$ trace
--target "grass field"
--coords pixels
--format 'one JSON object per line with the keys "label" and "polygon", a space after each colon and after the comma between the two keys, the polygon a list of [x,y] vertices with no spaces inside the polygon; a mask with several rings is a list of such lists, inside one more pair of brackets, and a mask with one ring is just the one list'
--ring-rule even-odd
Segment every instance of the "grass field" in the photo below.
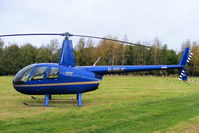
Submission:
{"label": "grass field", "polygon": [[[32,100],[29,95],[24,95],[15,91],[12,86],[12,77],[2,76],[4,77],[0,77],[0,133],[14,132],[25,133],[39,132],[58,133],[94,132],[101,133],[137,133],[141,132],[146,133],[150,132],[163,133],[169,132],[174,133],[199,133],[199,78],[192,78],[196,82],[189,82],[189,85],[183,82],[171,82],[161,77],[135,77],[129,76],[125,77],[119,76],[106,76],[99,88],[95,91],[83,94],[83,102],[84,106],[80,108],[76,107],[54,107],[56,108],[48,107],[50,108],[39,107],[41,108],[25,106],[21,103],[26,102],[38,104],[38,103],[42,104],[42,101]],[[64,101],[60,101],[52,104],[67,105],[75,105],[75,103],[67,103]],[[63,95],[54,97],[67,98],[75,97],[75,95]]]}

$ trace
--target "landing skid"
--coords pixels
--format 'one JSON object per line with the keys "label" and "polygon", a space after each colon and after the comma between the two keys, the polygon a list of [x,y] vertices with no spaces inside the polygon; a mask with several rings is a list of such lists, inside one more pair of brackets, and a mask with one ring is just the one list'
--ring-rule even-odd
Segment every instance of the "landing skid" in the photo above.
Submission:
{"label": "landing skid", "polygon": [[82,93],[78,93],[77,95],[77,99],[52,99],[51,94],[47,94],[45,95],[45,99],[41,98],[38,98],[31,96],[32,99],[37,100],[44,100],[44,104],[42,105],[36,105],[25,103],[23,104],[27,106],[38,107],[69,107],[67,106],[56,106],[52,105],[54,106],[50,105],[49,106],[49,101],[56,100],[72,100],[77,101],[77,106],[80,107],[82,106]]}
{"label": "landing skid", "polygon": [[47,105],[49,106],[41,105],[37,105],[26,103],[22,103],[26,106],[37,107],[77,107],[73,105],[74,106],[66,106],[52,105]]}
{"label": "landing skid", "polygon": [[[39,98],[32,96],[31,97],[32,99],[37,100],[46,100],[43,98]],[[48,99],[51,100],[78,100],[76,99],[72,99],[74,98],[70,99]]]}

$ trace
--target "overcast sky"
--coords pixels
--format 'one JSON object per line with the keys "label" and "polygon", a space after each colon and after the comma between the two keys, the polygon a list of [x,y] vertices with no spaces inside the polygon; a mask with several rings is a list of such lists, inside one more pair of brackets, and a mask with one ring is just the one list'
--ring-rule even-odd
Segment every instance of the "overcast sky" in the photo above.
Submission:
{"label": "overcast sky", "polygon": [[[48,32],[57,32],[59,33],[68,32],[76,34],[83,34],[88,35],[105,36],[109,34],[117,37],[122,40],[126,34],[129,41],[135,42],[139,41],[144,42],[152,42],[156,37],[160,39],[163,44],[168,44],[169,48],[175,49],[175,50],[180,48],[181,43],[188,39],[192,41],[199,41],[198,35],[199,29],[199,0],[0,0],[0,34],[21,33]],[[33,43],[35,45],[45,44],[54,38],[58,38],[61,43],[62,37],[43,37],[26,37],[4,38],[5,43],[16,42],[20,44],[27,42]],[[75,40],[74,36],[71,40]]]}

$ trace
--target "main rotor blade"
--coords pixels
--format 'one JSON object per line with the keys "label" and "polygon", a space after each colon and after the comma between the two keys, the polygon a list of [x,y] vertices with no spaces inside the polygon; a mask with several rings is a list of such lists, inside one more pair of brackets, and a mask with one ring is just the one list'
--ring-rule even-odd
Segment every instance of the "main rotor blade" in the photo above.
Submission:
{"label": "main rotor blade", "polygon": [[68,36],[64,33],[30,33],[26,34],[12,34],[0,35],[0,37],[5,37],[18,36],[33,36],[36,35],[34,36],[41,35],[53,35],[53,36],[57,35],[62,36]]}
{"label": "main rotor blade", "polygon": [[150,46],[143,45],[141,44],[135,43],[124,41],[119,40],[115,39],[112,39],[103,37],[99,37],[86,35],[73,34],[69,34],[69,36],[73,36],[82,37],[90,38],[99,39],[113,41],[123,43],[134,45],[145,47],[150,48]]}
{"label": "main rotor blade", "polygon": [[46,36],[50,35],[55,36],[55,35],[59,36],[70,37],[74,36],[79,37],[83,37],[90,38],[99,39],[113,41],[123,43],[134,45],[145,47],[150,48],[150,46],[143,45],[141,44],[135,43],[124,41],[119,40],[115,39],[112,39],[103,37],[99,37],[87,35],[71,34],[68,32],[64,32],[66,33],[36,33],[20,34],[12,34],[0,35],[0,39],[1,37],[5,37],[20,36],[36,36],[45,35],[43,36],[48,35]]}

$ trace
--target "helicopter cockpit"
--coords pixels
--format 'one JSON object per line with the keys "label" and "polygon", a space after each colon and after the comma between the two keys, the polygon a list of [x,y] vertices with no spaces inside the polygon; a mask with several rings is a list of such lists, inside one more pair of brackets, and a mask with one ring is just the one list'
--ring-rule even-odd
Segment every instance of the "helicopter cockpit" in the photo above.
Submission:
{"label": "helicopter cockpit", "polygon": [[21,84],[25,83],[28,79],[29,76],[35,65],[36,64],[31,64],[33,65],[29,65],[25,67],[18,72],[14,78],[13,83],[16,84]]}
{"label": "helicopter cockpit", "polygon": [[[48,76],[47,74],[46,79],[57,79],[59,74],[59,68],[57,67],[49,67],[51,68],[47,70],[47,66],[44,66],[36,67],[36,64],[32,64],[32,65],[27,66],[20,70],[16,75],[13,81],[14,84],[23,84],[27,82],[27,81],[40,80],[44,79],[45,78],[45,74],[48,73]],[[49,71],[49,72],[46,71],[50,70]]]}

